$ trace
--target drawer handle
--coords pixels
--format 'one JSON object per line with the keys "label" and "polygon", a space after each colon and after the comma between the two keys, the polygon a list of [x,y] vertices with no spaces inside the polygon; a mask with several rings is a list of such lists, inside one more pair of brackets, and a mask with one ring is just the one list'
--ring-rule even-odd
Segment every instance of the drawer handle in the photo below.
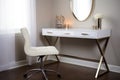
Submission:
{"label": "drawer handle", "polygon": [[69,33],[65,33],[63,34],[70,35],[70,33]]}
{"label": "drawer handle", "polygon": [[52,32],[48,32],[46,33],[52,34]]}
{"label": "drawer handle", "polygon": [[81,35],[90,35],[86,33],[85,33],[81,33]]}

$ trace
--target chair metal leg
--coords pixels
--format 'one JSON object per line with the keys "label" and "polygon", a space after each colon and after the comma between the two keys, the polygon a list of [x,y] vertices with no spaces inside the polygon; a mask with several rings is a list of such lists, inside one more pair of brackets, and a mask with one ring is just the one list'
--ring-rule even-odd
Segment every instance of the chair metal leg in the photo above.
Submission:
{"label": "chair metal leg", "polygon": [[45,79],[45,80],[49,80],[48,79],[44,70],[42,70],[42,73]]}
{"label": "chair metal leg", "polygon": [[45,69],[45,72],[52,72],[56,73],[59,78],[61,78],[61,76],[59,72],[49,69]]}
{"label": "chair metal leg", "polygon": [[24,74],[24,78],[27,80],[28,79],[36,73],[39,72],[43,71],[40,69],[32,69],[28,71]]}
{"label": "chair metal leg", "polygon": [[36,73],[39,72],[41,72],[43,75],[45,79],[46,80],[48,80],[46,73],[47,71],[52,72],[58,73],[57,74],[57,75],[60,79],[61,77],[60,78],[61,75],[59,73],[53,70],[47,69],[44,68],[43,57],[45,56],[40,56],[38,60],[40,60],[40,62],[41,64],[39,69],[32,69],[26,72],[24,75],[25,80],[27,80]]}
{"label": "chair metal leg", "polygon": [[[98,40],[96,40],[97,45],[100,52],[101,56],[100,60],[98,65],[98,67],[96,72],[95,78],[98,78],[98,76],[101,76],[102,74],[101,75],[99,75],[99,72],[103,61],[104,61],[105,64],[105,67],[106,67],[107,71],[105,73],[109,72],[109,67],[108,67],[105,57],[104,58],[105,51],[107,46],[109,38],[107,38],[103,47],[103,49],[102,49]],[[104,74],[104,73],[103,74]]]}

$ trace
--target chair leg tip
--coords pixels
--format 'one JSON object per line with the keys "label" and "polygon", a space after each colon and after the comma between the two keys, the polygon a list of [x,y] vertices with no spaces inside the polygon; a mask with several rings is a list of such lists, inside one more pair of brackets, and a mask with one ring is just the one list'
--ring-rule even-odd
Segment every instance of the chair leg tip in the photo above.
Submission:
{"label": "chair leg tip", "polygon": [[56,77],[61,78],[61,75],[59,74],[56,75],[58,76]]}
{"label": "chair leg tip", "polygon": [[27,78],[27,74],[24,74],[24,78]]}

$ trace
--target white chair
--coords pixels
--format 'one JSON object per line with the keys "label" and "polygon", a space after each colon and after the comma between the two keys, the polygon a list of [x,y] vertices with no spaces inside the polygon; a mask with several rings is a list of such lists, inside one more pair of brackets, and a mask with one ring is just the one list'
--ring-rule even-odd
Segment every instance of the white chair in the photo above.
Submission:
{"label": "white chair", "polygon": [[40,58],[37,60],[40,60],[41,66],[41,67],[37,69],[32,69],[28,71],[24,74],[24,78],[27,79],[29,79],[33,74],[33,73],[37,72],[41,72],[43,75],[45,79],[45,80],[49,80],[48,79],[46,75],[46,72],[49,71],[56,72],[58,77],[60,77],[60,74],[57,72],[53,70],[46,69],[44,68],[43,57],[47,55],[55,55],[59,54],[59,51],[53,46],[47,46],[35,47],[31,47],[29,34],[26,28],[22,28],[21,31],[22,34],[25,40],[24,46],[24,50],[26,54],[26,55],[31,56],[35,56]]}

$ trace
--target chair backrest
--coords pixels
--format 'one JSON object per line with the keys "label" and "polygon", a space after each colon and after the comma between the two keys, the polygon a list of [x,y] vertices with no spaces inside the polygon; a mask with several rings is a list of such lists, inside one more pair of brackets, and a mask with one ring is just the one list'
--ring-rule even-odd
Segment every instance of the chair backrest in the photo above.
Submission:
{"label": "chair backrest", "polygon": [[30,39],[28,31],[26,28],[22,28],[21,31],[21,32],[23,36],[25,41],[24,46],[25,53],[27,54],[30,47]]}

